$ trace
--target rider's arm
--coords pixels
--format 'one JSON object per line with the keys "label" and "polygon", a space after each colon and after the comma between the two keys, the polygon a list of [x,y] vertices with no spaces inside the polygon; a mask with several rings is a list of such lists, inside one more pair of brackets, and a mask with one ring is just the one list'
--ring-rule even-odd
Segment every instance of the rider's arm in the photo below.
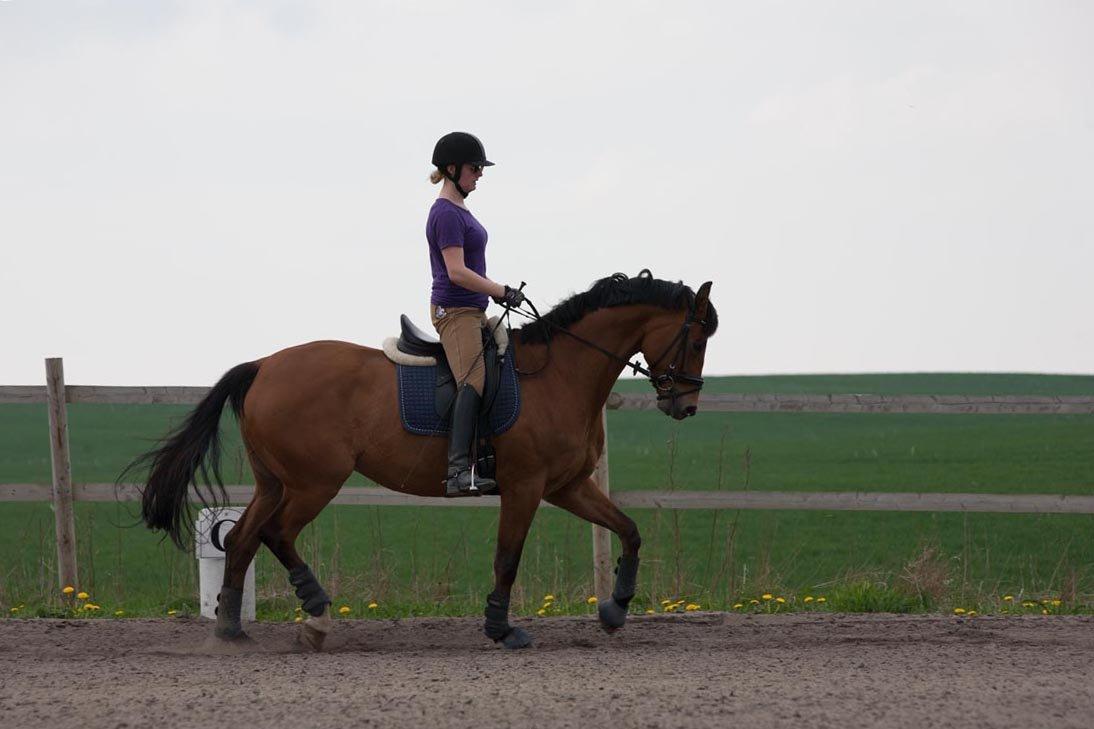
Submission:
{"label": "rider's arm", "polygon": [[464,260],[464,250],[462,246],[450,246],[442,249],[442,255],[446,265],[449,279],[456,285],[474,292],[486,294],[495,298],[502,298],[505,294],[505,286],[480,275],[466,267]]}

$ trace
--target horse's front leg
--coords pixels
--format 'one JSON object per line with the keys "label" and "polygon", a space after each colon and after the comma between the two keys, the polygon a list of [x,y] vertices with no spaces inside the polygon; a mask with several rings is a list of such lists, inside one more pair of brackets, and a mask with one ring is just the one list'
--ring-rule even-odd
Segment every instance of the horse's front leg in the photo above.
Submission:
{"label": "horse's front leg", "polygon": [[545,497],[549,503],[567,510],[581,518],[610,530],[620,538],[622,545],[622,553],[617,563],[615,584],[611,597],[598,605],[598,615],[603,628],[610,632],[623,626],[626,619],[628,606],[635,593],[641,538],[636,523],[615,506],[608,497],[601,492],[592,478],[583,478],[569,484]]}
{"label": "horse's front leg", "polygon": [[523,648],[531,645],[531,637],[522,628],[509,626],[508,615],[511,589],[516,577],[525,540],[543,492],[543,484],[523,482],[515,483],[500,493],[501,504],[498,539],[494,564],[495,580],[494,590],[488,595],[485,616],[484,633],[491,639],[502,644],[507,648]]}

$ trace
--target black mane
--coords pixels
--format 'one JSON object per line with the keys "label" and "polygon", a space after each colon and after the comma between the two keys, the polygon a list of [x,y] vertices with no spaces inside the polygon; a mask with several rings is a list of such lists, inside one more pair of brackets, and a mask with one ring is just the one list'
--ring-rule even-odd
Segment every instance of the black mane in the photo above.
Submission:
{"label": "black mane", "polygon": [[[599,309],[635,304],[649,304],[668,309],[679,309],[693,306],[696,292],[681,282],[671,282],[653,278],[649,270],[645,269],[632,279],[621,273],[597,280],[588,291],[576,294],[558,304],[540,319],[514,330],[522,344],[548,343],[560,328],[569,328],[588,314]],[[710,337],[717,328],[717,315],[714,306],[710,303],[703,334]]]}

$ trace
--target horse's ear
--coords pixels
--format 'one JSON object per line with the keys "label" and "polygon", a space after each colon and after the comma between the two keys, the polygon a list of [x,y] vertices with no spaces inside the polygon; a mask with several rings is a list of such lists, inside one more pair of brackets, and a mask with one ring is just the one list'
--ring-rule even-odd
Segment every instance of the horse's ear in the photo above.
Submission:
{"label": "horse's ear", "polygon": [[701,286],[696,294],[695,303],[696,316],[700,319],[705,318],[709,300],[709,295],[712,284],[712,281],[707,281]]}

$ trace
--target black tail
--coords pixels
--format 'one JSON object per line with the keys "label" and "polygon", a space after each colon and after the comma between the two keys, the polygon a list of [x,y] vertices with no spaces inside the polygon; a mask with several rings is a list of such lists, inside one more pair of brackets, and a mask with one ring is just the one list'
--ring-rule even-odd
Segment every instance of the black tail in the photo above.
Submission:
{"label": "black tail", "polygon": [[158,447],[140,456],[127,466],[119,478],[119,482],[132,469],[150,466],[147,484],[142,490],[142,518],[149,529],[165,531],[180,549],[185,549],[193,528],[188,493],[190,484],[198,487],[197,473],[208,488],[208,499],[200,488],[195,489],[204,506],[217,506],[227,502],[227,494],[220,475],[219,421],[225,404],[229,399],[237,419],[242,416],[244,398],[259,370],[258,362],[249,362],[235,366],[224,375],[181,424],[160,441]]}

